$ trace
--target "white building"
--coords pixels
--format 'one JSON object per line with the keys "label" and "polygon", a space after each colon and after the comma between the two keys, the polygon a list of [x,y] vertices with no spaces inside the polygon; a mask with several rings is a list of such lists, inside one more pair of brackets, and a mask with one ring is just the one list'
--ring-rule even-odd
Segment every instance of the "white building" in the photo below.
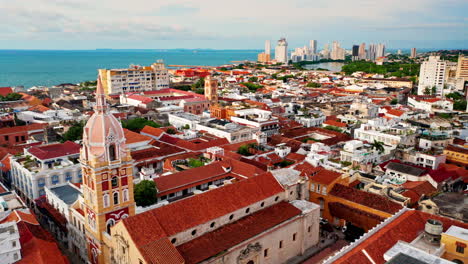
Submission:
{"label": "white building", "polygon": [[[58,238],[59,241],[68,242],[68,249],[77,256],[81,258],[85,263],[87,258],[87,245],[84,225],[85,227],[84,216],[80,213],[84,209],[80,207],[83,203],[82,191],[72,184],[67,183],[60,186],[56,186],[49,188],[45,187],[47,202],[65,217],[67,221],[66,227],[68,232],[64,235],[67,237]],[[52,225],[50,228],[54,228]]]}
{"label": "white building", "polygon": [[236,123],[250,127],[255,128],[264,133],[268,136],[271,136],[279,133],[279,121],[277,117],[272,116],[271,111],[264,110],[254,108],[250,109],[244,109],[235,111],[236,116],[231,117],[231,121]]}
{"label": "white building", "polygon": [[19,232],[18,227],[15,221],[5,222],[7,223],[0,224],[0,259],[1,263],[7,264],[11,264],[16,262],[21,259],[21,251],[20,236]]}
{"label": "white building", "polygon": [[379,43],[378,45],[377,43],[376,54],[376,58],[383,57],[385,56],[385,45],[383,43]]}
{"label": "white building", "polygon": [[344,60],[345,58],[345,49],[344,49],[340,47],[340,43],[334,40],[330,57],[333,60]]}
{"label": "white building", "polygon": [[432,94],[432,88],[436,86],[435,95],[442,96],[445,82],[446,66],[446,62],[440,59],[440,56],[428,56],[430,57],[421,64],[419,80],[418,89],[418,95]]}
{"label": "white building", "polygon": [[275,59],[277,62],[286,63],[287,65],[289,56],[288,55],[288,44],[285,38],[281,38],[278,42],[276,47],[275,50]]}
{"label": "white building", "polygon": [[270,55],[271,53],[271,44],[270,40],[266,40],[265,43],[265,54],[266,54]]}
{"label": "white building", "polygon": [[311,52],[313,53],[311,54],[316,54],[317,52],[317,40],[310,40],[309,44]]}
{"label": "white building", "polygon": [[127,69],[98,69],[102,80],[104,90],[106,94],[119,94],[129,92],[135,92],[157,90],[168,88],[170,79],[169,74],[162,60],[159,60],[150,66],[144,66],[132,65]]}
{"label": "white building", "polygon": [[196,124],[195,130],[200,131],[205,131],[209,133],[218,137],[225,138],[231,143],[236,143],[254,139],[255,134],[260,131],[259,128],[248,127],[246,126],[224,120],[212,119],[204,123]]}
{"label": "white building", "polygon": [[21,197],[31,201],[45,194],[45,186],[49,187],[59,185],[67,182],[80,183],[82,180],[81,166],[78,161],[80,145],[73,142],[68,141],[64,143],[36,146],[24,150],[24,154],[20,156],[10,156],[12,184]]}
{"label": "white building", "polygon": [[344,146],[342,151],[340,151],[341,161],[350,162],[354,164],[369,164],[376,163],[380,162],[380,156],[377,150],[373,149],[369,146],[365,146],[363,142],[359,140],[353,140],[346,142]]}

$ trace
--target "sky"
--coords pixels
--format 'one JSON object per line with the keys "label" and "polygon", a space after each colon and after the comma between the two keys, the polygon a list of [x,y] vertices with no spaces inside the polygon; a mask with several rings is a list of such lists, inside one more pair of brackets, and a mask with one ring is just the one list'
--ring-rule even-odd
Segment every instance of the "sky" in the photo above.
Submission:
{"label": "sky", "polygon": [[98,48],[131,49],[209,48],[216,49],[263,49],[265,40],[272,40],[272,47],[280,37],[286,37],[290,48],[306,45],[311,38],[317,40],[320,47],[337,39],[345,49],[362,42],[385,43],[388,48],[436,48],[457,49],[468,48],[468,0],[462,0],[280,0],[238,0],[232,1],[196,0],[24,0],[0,0],[0,49],[94,49]]}

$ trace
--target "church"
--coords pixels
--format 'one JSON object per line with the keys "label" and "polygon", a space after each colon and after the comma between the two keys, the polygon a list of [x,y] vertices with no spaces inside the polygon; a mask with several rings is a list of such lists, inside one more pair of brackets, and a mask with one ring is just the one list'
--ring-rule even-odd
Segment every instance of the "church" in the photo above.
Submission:
{"label": "church", "polygon": [[84,127],[83,144],[80,154],[83,176],[83,195],[88,256],[89,262],[94,264],[101,263],[235,263],[246,264],[269,263],[283,263],[294,257],[302,255],[319,242],[319,222],[320,206],[304,200],[304,191],[294,190],[285,187],[269,172],[211,190],[153,209],[137,214],[133,191],[133,172],[134,162],[126,145],[126,140],[120,122],[110,113],[100,79],[98,79],[95,112]]}

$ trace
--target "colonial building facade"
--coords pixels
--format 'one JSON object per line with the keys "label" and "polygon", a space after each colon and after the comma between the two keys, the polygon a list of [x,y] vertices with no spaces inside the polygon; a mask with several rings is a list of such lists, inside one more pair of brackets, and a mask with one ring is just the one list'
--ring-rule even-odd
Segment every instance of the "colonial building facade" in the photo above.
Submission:
{"label": "colonial building facade", "polygon": [[83,174],[83,182],[84,210],[88,249],[88,259],[90,263],[111,263],[110,258],[109,241],[111,240],[110,229],[116,222],[135,214],[135,204],[133,196],[133,161],[130,155],[130,151],[126,146],[126,142],[123,130],[120,123],[109,111],[100,79],[99,78],[96,93],[96,101],[95,112],[84,128],[83,143],[80,155]]}

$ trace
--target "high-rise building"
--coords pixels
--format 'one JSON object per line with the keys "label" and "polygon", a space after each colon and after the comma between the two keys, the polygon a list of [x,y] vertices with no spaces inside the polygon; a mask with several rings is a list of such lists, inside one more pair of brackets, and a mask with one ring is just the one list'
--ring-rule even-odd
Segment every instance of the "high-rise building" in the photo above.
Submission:
{"label": "high-rise building", "polygon": [[312,54],[316,54],[317,52],[317,40],[310,40],[310,49]]}
{"label": "high-rise building", "polygon": [[369,44],[369,48],[367,52],[367,59],[371,61],[375,61],[376,58],[377,46],[376,44],[371,44],[373,43]]}
{"label": "high-rise building", "polygon": [[446,62],[440,59],[440,56],[429,56],[429,58],[424,61],[421,65],[420,72],[418,88],[418,95],[433,94],[439,96],[443,96],[443,91],[445,80]]}
{"label": "high-rise building", "polygon": [[354,61],[359,60],[359,48],[361,48],[357,45],[353,45],[352,50],[352,60]]}
{"label": "high-rise building", "polygon": [[345,51],[342,47],[341,49],[339,42],[335,41],[334,40],[330,57],[333,60],[344,60],[345,58]]}
{"label": "high-rise building", "polygon": [[278,42],[276,47],[275,50],[275,60],[278,62],[284,63],[288,63],[288,44],[285,38],[281,38]]}
{"label": "high-rise building", "polygon": [[318,60],[318,55],[311,52],[313,51],[307,46],[305,46],[301,48],[296,48],[291,54],[291,59],[293,62],[306,61],[314,61]]}
{"label": "high-rise building", "polygon": [[271,45],[270,40],[266,40],[265,43],[265,52],[263,53],[270,55],[271,53]]}
{"label": "high-rise building", "polygon": [[415,58],[417,54],[416,48],[411,48],[411,52],[410,56],[411,58]]}
{"label": "high-rise building", "polygon": [[468,56],[463,56],[465,55],[460,54],[458,60],[456,73],[455,77],[458,78],[462,78],[465,80],[463,81],[468,81]]}
{"label": "high-rise building", "polygon": [[218,101],[218,93],[217,95],[218,87],[218,82],[216,79],[212,79],[211,75],[210,75],[205,78],[204,90],[204,94],[207,100],[210,101],[210,104],[213,105],[217,103]]}
{"label": "high-rise building", "polygon": [[400,49],[397,50],[397,55],[401,55],[402,54],[402,50]]}
{"label": "high-rise building", "polygon": [[329,59],[330,57],[329,44],[325,44],[324,47],[324,48],[320,53],[322,59]]}
{"label": "high-rise building", "polygon": [[103,90],[106,95],[113,94],[118,94],[130,92],[138,92],[164,89],[169,87],[169,80],[170,82],[169,74],[162,60],[159,60],[150,66],[144,66],[132,65],[127,69],[99,69],[99,74],[102,79]]}
{"label": "high-rise building", "polygon": [[360,60],[365,60],[366,58],[366,54],[365,43],[361,43],[359,47],[359,53],[358,55]]}
{"label": "high-rise building", "polygon": [[376,52],[376,59],[382,57],[386,56],[385,55],[385,45],[383,43],[379,43],[378,45],[377,43]]}
{"label": "high-rise building", "polygon": [[107,244],[111,239],[110,228],[120,220],[135,215],[135,206],[133,186],[133,174],[134,162],[126,145],[126,141],[121,124],[109,110],[100,77],[97,82],[95,111],[86,124],[83,135],[83,144],[80,155],[80,160],[82,167],[82,187],[84,202],[84,213],[86,234],[88,246],[88,259],[90,263],[111,263],[110,252],[111,245]]}

